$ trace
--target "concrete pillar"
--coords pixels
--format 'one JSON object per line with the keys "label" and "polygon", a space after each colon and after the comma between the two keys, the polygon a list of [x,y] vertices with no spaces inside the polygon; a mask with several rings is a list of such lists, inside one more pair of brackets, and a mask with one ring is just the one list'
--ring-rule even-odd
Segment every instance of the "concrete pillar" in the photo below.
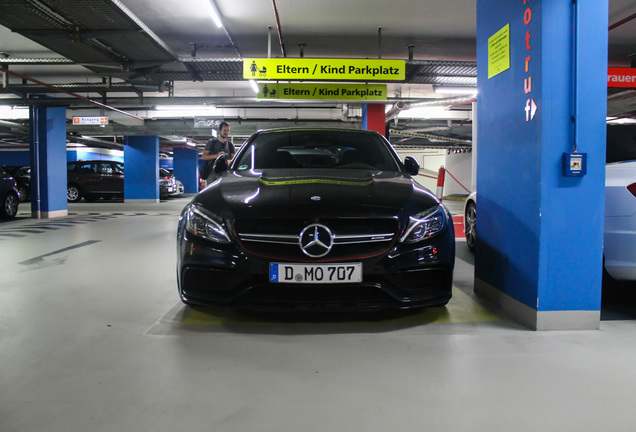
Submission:
{"label": "concrete pillar", "polygon": [[[478,201],[477,244],[475,256],[475,289],[500,304],[510,314],[529,327],[540,330],[579,329],[596,329],[600,322],[604,205],[608,0],[573,2],[569,0],[477,0],[478,125],[477,184]],[[587,154],[587,174],[579,177],[566,176],[563,164],[563,154],[576,151]]]}
{"label": "concrete pillar", "polygon": [[32,218],[47,218],[62,217],[68,215],[67,190],[66,135],[66,107],[48,107],[33,105],[30,109],[30,141],[32,174],[31,179],[31,204]]}
{"label": "concrete pillar", "polygon": [[124,178],[124,197],[126,202],[132,201],[139,202],[159,202],[159,138],[156,136],[128,136],[125,141],[124,152],[125,173]]}
{"label": "concrete pillar", "polygon": [[381,104],[363,104],[362,109],[362,129],[368,130],[372,130],[376,131],[385,136],[386,132],[385,105]]}
{"label": "concrete pillar", "polygon": [[173,148],[173,164],[175,177],[184,184],[184,194],[197,194],[199,189],[198,172],[198,150],[191,148]]}

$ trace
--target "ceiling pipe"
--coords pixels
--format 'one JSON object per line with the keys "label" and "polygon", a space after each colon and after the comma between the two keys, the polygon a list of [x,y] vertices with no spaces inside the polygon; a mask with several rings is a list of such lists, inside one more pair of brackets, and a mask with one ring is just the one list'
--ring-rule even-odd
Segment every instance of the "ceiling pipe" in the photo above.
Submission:
{"label": "ceiling pipe", "polygon": [[382,57],[382,37],[381,32],[382,34],[382,28],[380,27],[378,27],[378,58],[381,59]]}
{"label": "ceiling pipe", "polygon": [[75,98],[83,100],[103,108],[120,113],[127,116],[143,121],[143,118],[134,115],[105,104],[99,102],[94,100],[62,89],[43,82],[35,79],[4,68],[0,66],[0,72],[3,72],[25,80],[30,81],[48,88],[71,96]]}
{"label": "ceiling pipe", "polygon": [[282,33],[282,29],[276,3],[276,0],[272,0],[272,2],[275,18],[277,30],[278,33],[280,46],[283,57],[286,57],[286,54],[285,45]]}
{"label": "ceiling pipe", "polygon": [[398,114],[402,111],[417,107],[429,107],[438,106],[455,105],[473,103],[476,99],[476,95],[471,95],[469,96],[465,96],[453,98],[438,99],[424,102],[408,103],[401,101],[396,102],[394,106],[385,113],[385,121],[388,122],[398,116]]}
{"label": "ceiling pipe", "polygon": [[0,126],[7,127],[13,130],[19,130],[27,132],[29,131],[29,126],[25,125],[21,123],[17,123],[9,121],[4,120],[0,120]]}
{"label": "ceiling pipe", "polygon": [[636,19],[636,13],[635,13],[609,26],[608,31],[610,31],[634,19]]}

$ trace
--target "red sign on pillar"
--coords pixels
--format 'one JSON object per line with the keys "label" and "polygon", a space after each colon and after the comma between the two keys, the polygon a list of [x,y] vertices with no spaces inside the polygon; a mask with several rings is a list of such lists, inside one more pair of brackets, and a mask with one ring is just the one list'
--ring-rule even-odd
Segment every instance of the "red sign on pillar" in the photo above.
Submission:
{"label": "red sign on pillar", "polygon": [[386,130],[385,123],[386,125],[385,108],[385,104],[367,104],[367,130],[371,130],[376,131],[385,136]]}

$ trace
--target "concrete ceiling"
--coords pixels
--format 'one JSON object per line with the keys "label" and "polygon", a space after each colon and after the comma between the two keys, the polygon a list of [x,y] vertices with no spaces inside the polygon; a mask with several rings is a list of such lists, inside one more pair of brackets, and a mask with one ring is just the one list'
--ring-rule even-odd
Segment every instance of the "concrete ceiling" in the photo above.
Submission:
{"label": "concrete ceiling", "polygon": [[[390,104],[402,100],[413,102],[450,97],[433,93],[434,76],[423,72],[425,66],[441,76],[443,70],[452,70],[456,78],[475,65],[476,5],[474,0],[394,0],[390,2],[326,0],[212,0],[224,22],[224,28],[216,28],[206,7],[208,0],[0,0],[0,65],[15,73],[56,86],[145,118],[153,106],[163,104],[211,104],[223,110],[211,116],[231,121],[233,135],[242,138],[261,128],[291,124],[337,124],[356,128],[359,123],[359,105],[334,101],[327,103],[266,104],[256,101],[248,83],[225,71],[239,64],[242,57],[301,57],[412,59],[413,76],[419,77],[406,83],[388,83]],[[141,121],[110,113],[112,123],[105,128],[69,126],[70,139],[81,141],[81,135],[93,137],[89,144],[118,146],[125,134],[160,134],[166,147],[187,138],[202,145],[209,134],[208,128],[194,128],[192,117],[185,116]],[[462,104],[432,119],[401,118],[391,123],[394,128],[414,134],[427,134],[424,138],[398,137],[409,143],[432,146],[458,144],[471,138],[470,105]],[[609,66],[634,67],[636,49],[636,18],[636,7],[634,0],[610,0]],[[101,115],[102,110],[79,99],[42,87],[17,76],[7,75],[7,88],[0,89],[0,105],[20,105],[25,93],[37,91],[67,101],[69,115]],[[18,120],[0,120],[0,147],[23,145],[29,140],[24,124]],[[609,102],[615,112],[632,116],[636,110],[634,91],[609,94]],[[36,59],[59,59],[56,63],[47,61],[37,64]],[[118,34],[105,34],[108,29],[118,29]],[[476,83],[473,77],[462,83]]]}

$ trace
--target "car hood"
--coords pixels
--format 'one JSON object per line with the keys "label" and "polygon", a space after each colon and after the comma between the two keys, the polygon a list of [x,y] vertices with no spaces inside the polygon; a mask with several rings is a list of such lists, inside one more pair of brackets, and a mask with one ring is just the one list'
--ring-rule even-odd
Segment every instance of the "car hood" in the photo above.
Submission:
{"label": "car hood", "polygon": [[361,215],[370,216],[390,216],[398,214],[402,210],[414,212],[440,204],[431,192],[417,184],[407,175],[397,172],[387,172],[360,170],[305,169],[274,169],[258,171],[228,171],[221,178],[197,195],[195,201],[217,213],[228,211],[235,217],[259,215],[259,217],[276,216],[283,217],[291,212],[296,216],[337,216],[341,217]]}

